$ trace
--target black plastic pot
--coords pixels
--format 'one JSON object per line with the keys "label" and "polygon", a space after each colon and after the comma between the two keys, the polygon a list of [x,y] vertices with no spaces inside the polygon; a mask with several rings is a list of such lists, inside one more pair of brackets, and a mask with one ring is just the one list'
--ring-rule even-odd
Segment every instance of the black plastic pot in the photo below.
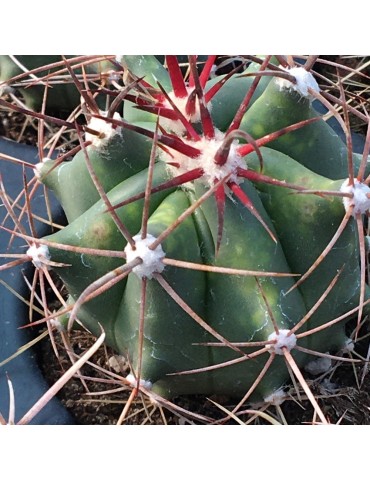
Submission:
{"label": "black plastic pot", "polygon": [[[47,390],[49,386],[43,376],[37,361],[37,356],[34,349],[29,349],[0,368],[0,412],[7,419],[9,407],[9,391],[7,381],[8,376],[13,385],[15,395],[16,421],[20,419]],[[27,323],[28,307],[4,286],[0,283],[0,363],[13,354],[22,346],[31,340],[32,336],[29,329],[18,329]],[[7,194],[14,199],[23,188],[22,179],[22,167],[1,159],[2,153],[33,163],[38,161],[37,149],[33,147],[19,144],[0,138],[0,170]],[[40,425],[71,424],[75,423],[71,415],[63,406],[57,398],[53,398],[37,416],[30,423]],[[21,266],[1,272],[0,278],[27,299],[27,288],[22,273],[30,275],[32,271],[32,266],[27,263],[27,267]],[[0,252],[18,253],[26,250],[26,242],[19,238],[15,239],[10,249],[7,251],[10,235],[0,229]],[[42,189],[39,189],[38,196],[32,200],[32,209],[37,215],[45,216],[45,203],[42,197]],[[48,234],[48,229],[40,222],[36,222],[35,227],[40,235]],[[0,223],[1,225],[6,215],[5,207],[0,204]],[[53,216],[60,212],[56,202],[52,202]],[[12,228],[12,221],[7,221],[4,225]]]}

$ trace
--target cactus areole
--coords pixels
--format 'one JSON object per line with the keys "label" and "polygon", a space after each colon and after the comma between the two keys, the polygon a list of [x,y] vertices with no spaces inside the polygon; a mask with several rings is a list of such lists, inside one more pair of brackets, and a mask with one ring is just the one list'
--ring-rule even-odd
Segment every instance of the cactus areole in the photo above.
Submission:
{"label": "cactus areole", "polygon": [[[72,310],[59,316],[71,325],[77,321],[97,336],[103,327],[108,344],[128,359],[132,368],[128,382],[170,397],[182,394],[222,394],[254,400],[273,397],[290,379],[286,362],[293,362],[300,368],[315,359],[315,353],[338,352],[346,345],[345,325],[347,312],[366,309],[367,290],[363,288],[356,218],[368,208],[368,190],[350,182],[344,164],[348,148],[312,108],[312,95],[321,95],[312,74],[300,67],[279,70],[284,79],[262,74],[274,59],[262,58],[244,71],[210,79],[214,56],[199,66],[194,56],[189,57],[190,76],[185,81],[176,56],[167,56],[165,64],[150,56],[121,56],[128,84],[134,79],[119,115],[97,113],[90,126],[105,132],[104,141],[93,141],[67,162],[45,161],[37,167],[37,178],[57,194],[70,224],[44,239],[49,250],[28,251],[36,265],[42,255],[61,267],[54,267],[66,285]],[[367,198],[342,224],[352,198]],[[356,175],[361,157],[352,155]],[[336,249],[327,248],[331,241]],[[76,251],[62,247],[75,246]]]}

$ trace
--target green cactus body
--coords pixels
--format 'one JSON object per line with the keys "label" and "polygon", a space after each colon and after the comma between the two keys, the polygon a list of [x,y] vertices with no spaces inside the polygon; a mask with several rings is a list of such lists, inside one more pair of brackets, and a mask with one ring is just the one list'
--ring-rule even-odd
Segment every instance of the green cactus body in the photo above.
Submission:
{"label": "green cactus body", "polygon": [[[223,131],[227,129],[245,96],[251,86],[253,81],[253,77],[244,77],[239,75],[235,75],[228,79],[219,91],[215,94],[210,103],[210,108],[212,115],[212,119],[215,127]],[[159,61],[155,57],[145,56],[123,56],[123,65],[129,68],[136,76],[140,77],[144,76],[144,80],[154,88],[158,89],[158,83],[165,87],[168,92],[172,90],[169,76],[167,71]],[[156,115],[141,110],[135,106],[132,102],[126,101],[124,108],[124,115],[126,120],[132,123],[138,124],[138,122],[156,122]],[[262,94],[267,85],[271,81],[270,77],[262,77],[250,101],[250,106]],[[214,78],[208,81],[205,87],[205,93],[209,91],[214,85],[227,77],[225,75]],[[256,64],[252,63],[246,70],[247,73],[251,73],[257,70]],[[148,75],[148,64],[155,67]]]}
{"label": "green cactus body", "polygon": [[[285,252],[289,252],[288,256],[290,268],[300,274],[304,274],[321,254],[334,235],[344,216],[343,202],[341,198],[327,196],[323,198],[312,194],[293,194],[286,189],[261,183],[256,186],[263,193],[261,197],[264,205],[275,227]],[[308,310],[312,308],[338,272],[343,268],[336,284],[318,310],[310,319],[310,328],[314,328],[322,324],[322,319],[334,319],[358,305],[359,299],[360,273],[357,255],[357,231],[354,220],[350,220],[341,236],[325,259],[299,287],[301,291]],[[281,153],[263,147],[264,173],[274,178],[297,184],[310,189],[317,189],[335,192],[339,190],[343,180],[334,181],[318,175]],[[330,335],[326,332],[316,334],[311,340],[316,349],[337,347],[344,344],[345,338],[343,322],[330,328]],[[251,155],[249,159],[249,167],[259,170],[258,158]],[[282,204],[285,208],[278,208]]]}
{"label": "green cactus body", "polygon": [[[251,86],[253,81],[253,77],[246,77],[235,75],[235,77],[230,78],[213,98],[211,101],[211,107],[212,119],[216,127],[222,131],[225,131],[230,124],[246,94]],[[263,92],[270,80],[270,78],[266,77],[261,79],[250,101],[250,106],[256,101]],[[221,79],[218,77],[209,81],[206,86],[206,91]],[[251,73],[252,69],[252,65],[245,71]]]}
{"label": "green cactus body", "polygon": [[[207,299],[207,316],[213,327],[230,341],[240,342],[242,338],[244,342],[265,341],[273,331],[273,325],[269,313],[269,307],[279,328],[288,329],[295,325],[304,314],[305,308],[301,295],[298,291],[293,292],[290,298],[284,296],[284,292],[294,285],[293,277],[267,277],[259,278],[259,286],[255,276],[222,275],[210,272],[207,277],[208,292]],[[214,260],[215,265],[257,271],[290,272],[290,269],[280,243],[275,244],[264,228],[249,211],[239,203],[229,198],[226,203],[223,236],[219,251]],[[232,367],[213,371],[214,387],[218,393],[241,395],[254,380],[266,361],[267,353],[260,358],[245,361]],[[261,382],[258,389],[260,395],[267,396],[282,385],[285,380],[279,359],[273,366],[269,374]],[[217,214],[215,202],[212,197],[201,206],[216,245],[217,231]],[[243,189],[253,201],[254,205],[272,229],[273,227],[252,184],[247,181],[242,184]],[[212,364],[217,365],[239,356],[225,348],[212,348]],[[303,356],[298,354],[295,360],[299,363],[303,360]],[[197,190],[202,192],[205,187],[198,186]],[[249,354],[253,349],[245,349]]]}
{"label": "green cactus body", "polygon": [[[179,379],[175,376],[166,376],[187,369],[194,369],[216,365],[241,356],[224,347],[207,347],[193,344],[211,341],[212,337],[175,303],[154,279],[148,279],[142,366],[142,378],[154,384],[154,389],[165,396],[188,393],[218,393],[240,395],[248,389],[262,368],[269,354],[264,354],[258,361],[246,360],[231,367],[212,370],[207,373],[187,375]],[[231,276],[165,267],[164,277],[187,304],[214,329],[230,341],[264,341],[273,331],[268,310],[254,277]],[[137,371],[139,351],[138,341],[141,280],[132,272],[128,277],[127,283],[123,282],[103,294],[101,298],[86,303],[77,316],[89,329],[96,331],[98,321],[108,332],[107,342],[130,359],[134,371]],[[262,226],[241,206],[229,199],[225,219],[225,230],[216,265],[263,271],[267,269],[287,273],[289,269],[280,246],[276,246]],[[124,242],[107,213],[102,214],[104,203],[100,202],[62,231],[46,238],[52,241],[70,244],[76,243],[97,248],[109,249],[118,244],[125,246]],[[74,297],[93,281],[120,264],[119,259],[108,262],[105,258],[68,254],[67,256],[57,249],[51,249],[53,261],[66,260],[73,266],[62,270],[60,274]],[[294,284],[290,278],[262,279],[261,285],[280,328],[290,328],[305,314],[304,304],[298,290],[285,299],[282,292]],[[167,257],[202,264],[203,257],[200,245],[209,244],[209,240],[201,238],[191,216],[162,244]],[[148,224],[148,232],[156,237],[190,205],[186,193],[179,190],[165,197],[150,218]],[[257,399],[271,393],[283,384],[286,376],[278,359],[274,368],[261,383]],[[135,205],[136,212],[125,212],[127,216],[120,215],[134,232],[139,227],[141,206]],[[202,210],[208,229],[213,232],[215,227],[213,202],[211,198]],[[133,192],[127,186],[132,177],[111,192],[110,197],[112,201],[116,198],[124,199],[122,191],[128,196]],[[263,208],[252,186],[246,184],[245,189],[254,199],[263,213]],[[244,234],[238,232],[238,218],[243,218]],[[81,224],[88,225],[83,238],[79,238]],[[108,237],[101,233],[102,227],[113,230]],[[264,252],[263,258],[257,253],[262,247]],[[297,354],[297,361],[302,361],[303,355]],[[108,315],[106,304],[110,305]]]}
{"label": "green cactus body", "polygon": [[[339,137],[323,119],[284,135],[268,145],[270,147],[284,153],[298,161],[311,170],[328,178],[341,179],[348,176],[348,155],[347,148]],[[241,124],[241,128],[257,139],[286,127],[304,120],[319,116],[312,106],[311,100],[290,88],[281,88],[277,80],[272,80],[262,94],[246,113]],[[355,173],[357,172],[361,159],[360,155],[354,154]]]}
{"label": "green cactus body", "polygon": [[[207,347],[192,345],[197,342],[207,341],[208,333],[185,313],[154,279],[148,279],[144,338],[142,378],[153,383],[169,374],[188,368],[197,368],[208,365],[210,360]],[[136,372],[139,352],[138,343],[141,280],[132,272],[129,277],[120,308],[115,332],[120,351],[127,351]],[[170,283],[173,289],[181,294],[182,299],[203,318],[205,313],[206,281],[205,274],[194,270],[180,269],[166,267],[163,273],[164,278]],[[193,220],[190,216],[185,222],[180,225],[162,245],[167,257],[181,260],[185,257],[189,261],[198,263],[202,262],[197,233]],[[190,205],[185,193],[179,190],[167,197],[152,215],[148,223],[148,232],[156,237],[176,219]],[[205,390],[212,391],[212,385],[204,385]]]}
{"label": "green cactus body", "polygon": [[[163,149],[154,168],[153,188],[181,174],[185,180],[151,195],[147,234],[157,238],[221,179],[225,181],[160,243],[167,260],[159,260],[162,269],[138,275],[137,267],[122,281],[96,298],[83,304],[77,312],[78,319],[96,335],[104,328],[107,343],[129,359],[133,373],[165,397],[186,393],[225,394],[241,397],[253,387],[251,399],[260,400],[276,391],[289,379],[289,373],[273,336],[285,332],[291,354],[298,366],[304,366],[308,356],[297,347],[308,347],[317,352],[335,351],[345,346],[344,322],[322,332],[296,339],[290,332],[316,304],[317,309],[308,321],[298,327],[301,334],[347,312],[358,305],[360,298],[359,248],[354,221],[350,220],[335,246],[313,273],[295,289],[296,275],[305,273],[331,240],[345,214],[342,198],[309,194],[296,194],[280,185],[271,185],[259,174],[260,162],[251,149],[244,162],[240,153],[244,147],[218,130],[226,130],[241,101],[234,84],[247,92],[252,80],[245,78],[231,78],[214,98],[208,119],[192,121],[194,129],[180,134],[168,133],[162,125],[158,134],[158,149]],[[49,242],[123,252],[121,258],[77,254],[50,247],[51,260],[69,265],[58,270],[74,302],[95,281],[123,265],[127,244],[99,196],[86,167],[84,156],[81,151],[71,162],[50,170],[51,161],[40,167],[39,178],[53,189],[66,210],[71,223],[59,232],[46,238]],[[322,120],[280,138],[268,148],[261,148],[264,175],[308,189],[339,191],[347,174],[347,149]],[[136,133],[113,137],[101,152],[88,147],[91,162],[112,206],[143,193],[147,183],[150,142]],[[279,89],[273,80],[262,79],[254,101],[245,115],[242,127],[256,138],[314,115],[310,102],[295,92]],[[154,57],[124,57],[123,64],[137,77],[146,77],[140,88],[157,87],[157,80],[167,90],[173,89],[167,69]],[[116,213],[133,236],[139,235],[142,224],[144,199],[139,199],[118,208]],[[154,135],[156,117],[151,111],[141,114],[126,101],[125,114],[133,123],[149,122],[147,136]],[[204,269],[179,268],[170,259],[201,265]],[[321,304],[317,303],[339,270],[338,281]],[[238,274],[220,273],[217,268],[239,269]],[[143,304],[142,287],[146,290],[145,309]],[[140,317],[144,311],[142,338]],[[147,264],[139,254],[143,268]],[[220,217],[223,225],[220,239]],[[233,343],[249,343],[237,347]],[[247,275],[245,269],[256,273]],[[263,369],[271,361],[268,371]]]}
{"label": "green cactus body", "polygon": [[130,72],[139,77],[143,77],[148,84],[157,89],[158,81],[167,91],[171,89],[171,85],[170,78],[167,71],[159,60],[155,56],[147,55],[124,55],[122,58],[122,65]]}
{"label": "green cactus body", "polygon": [[[147,167],[149,159],[151,144],[138,133],[126,130],[115,133],[103,146],[87,146],[86,151],[93,170],[104,191],[108,191],[126,179]],[[46,160],[38,166],[38,175],[40,180],[52,190],[62,205],[68,221],[72,222],[99,200],[100,196],[87,167],[84,150],[74,155],[73,162],[64,162],[58,165],[57,160]]]}
{"label": "green cactus body", "polygon": [[[51,242],[90,248],[99,248],[105,250],[123,250],[126,243],[114,222],[107,212],[105,203],[101,200],[60,231],[45,238]],[[66,285],[71,296],[76,300],[84,289],[92,283],[110,271],[114,270],[124,263],[123,258],[78,254],[61,250],[57,248],[49,248],[54,261],[66,263],[68,267],[58,269],[58,273]],[[86,326],[97,335],[99,331],[98,321],[106,329],[108,343],[115,347],[114,328],[116,313],[120,304],[125,281],[106,291],[103,295],[84,304],[79,311],[79,316]],[[148,172],[142,171],[125,180],[110,191],[108,197],[113,204],[126,199],[138,193],[142,192],[145,187]],[[136,231],[140,228],[141,214],[143,206],[143,199],[117,209],[117,215],[131,231]],[[158,164],[153,177],[153,185],[162,183],[167,177],[164,165]],[[155,208],[169,191],[154,194],[152,198],[151,209]]]}

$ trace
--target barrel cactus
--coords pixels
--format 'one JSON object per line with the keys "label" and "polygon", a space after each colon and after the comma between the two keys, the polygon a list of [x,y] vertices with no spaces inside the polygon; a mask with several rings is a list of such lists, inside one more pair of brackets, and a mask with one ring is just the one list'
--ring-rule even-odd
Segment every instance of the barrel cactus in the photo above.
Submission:
{"label": "barrel cactus", "polygon": [[369,172],[365,155],[354,154],[315,110],[312,102],[317,99],[330,108],[307,64],[286,63],[273,57],[256,57],[244,71],[213,77],[214,56],[207,57],[199,67],[196,56],[189,56],[185,72],[176,56],[122,56],[115,61],[121,63],[125,84],[106,111],[83,101],[88,125],[77,127],[80,149],[69,162],[46,158],[35,167],[37,179],[54,192],[66,214],[68,226],[37,241],[26,253],[38,269],[53,268],[67,287],[69,297],[59,314],[59,321],[69,328],[78,323],[97,336],[104,329],[107,344],[127,358],[132,368],[127,380],[134,388],[169,398],[184,394],[224,394],[243,401],[270,401],[289,380],[289,368],[308,389],[299,371],[316,357],[336,355],[350,346],[344,327],[348,318],[360,317],[368,309],[362,226],[362,216],[370,207],[370,189],[363,180]]}

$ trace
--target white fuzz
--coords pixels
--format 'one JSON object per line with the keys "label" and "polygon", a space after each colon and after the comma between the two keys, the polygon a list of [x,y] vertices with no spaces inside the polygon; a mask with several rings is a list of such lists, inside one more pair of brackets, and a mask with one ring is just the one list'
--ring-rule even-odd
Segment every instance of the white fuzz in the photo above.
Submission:
{"label": "white fuzz", "polygon": [[347,338],[344,343],[343,347],[342,348],[342,352],[345,353],[350,353],[354,351],[355,345],[354,341],[351,338]]}
{"label": "white fuzz", "polygon": [[[112,138],[116,135],[122,132],[122,127],[116,127],[111,123],[102,119],[98,118],[92,117],[87,126],[95,131],[99,132],[99,135],[89,134],[91,133],[86,132],[86,140],[91,141],[93,145],[97,148],[103,148],[109,141]],[[122,120],[122,119],[118,112],[114,112],[113,118],[117,120]],[[99,114],[104,117],[108,116],[106,111],[100,111]]]}
{"label": "white fuzz", "polygon": [[[194,114],[190,115],[186,112],[186,107],[189,97],[189,96],[193,89],[188,89],[188,94],[184,97],[177,97],[173,91],[168,92],[168,96],[184,116],[186,118],[191,122],[196,123],[200,121],[200,113],[199,104],[196,100],[196,106]],[[170,103],[166,98],[162,105],[168,108],[173,109]]]}
{"label": "white fuzz", "polygon": [[275,332],[271,333],[268,338],[269,341],[273,340],[275,343],[267,345],[270,350],[279,355],[283,355],[283,349],[284,347],[289,351],[296,346],[297,340],[295,334],[288,335],[290,330],[285,329],[281,329],[278,334]]}
{"label": "white fuzz", "polygon": [[244,181],[237,176],[236,171],[238,167],[246,169],[246,165],[243,159],[237,152],[238,143],[235,139],[231,146],[227,161],[224,165],[220,166],[215,163],[215,156],[223,142],[224,138],[224,134],[220,132],[216,132],[216,137],[210,140],[203,137],[200,141],[193,141],[185,142],[189,145],[201,150],[201,154],[196,158],[192,158],[174,151],[174,158],[168,158],[165,153],[161,154],[162,159],[177,163],[181,166],[175,167],[169,166],[170,173],[174,176],[180,175],[187,172],[200,167],[204,172],[202,180],[206,185],[213,186],[214,182],[223,178],[230,173],[232,174],[229,180],[238,184]]}
{"label": "white fuzz", "polygon": [[65,328],[61,322],[60,322],[58,318],[51,318],[50,321],[51,326],[55,328],[58,332],[65,332]]}
{"label": "white fuzz", "polygon": [[[330,358],[324,357],[319,357],[316,359],[311,361],[304,367],[307,372],[315,376],[329,371],[332,365],[332,361]],[[330,352],[325,352],[328,353]]]}
{"label": "white fuzz", "polygon": [[352,186],[349,185],[349,179],[342,184],[340,191],[343,193],[349,193],[353,195],[353,198],[343,197],[343,202],[346,212],[352,205],[354,206],[352,214],[354,216],[359,213],[363,214],[370,209],[370,188],[364,183],[359,182],[356,178],[354,181],[354,185]]}
{"label": "white fuzz", "polygon": [[45,259],[46,261],[50,260],[50,254],[47,246],[45,245],[41,245],[38,247],[34,244],[27,250],[26,254],[31,258],[33,264],[36,268],[40,268],[45,265]]}
{"label": "white fuzz", "polygon": [[277,405],[281,405],[286,400],[287,396],[285,392],[282,388],[276,390],[271,394],[265,397],[264,396],[264,401],[267,403],[277,406]]}
{"label": "white fuzz", "polygon": [[319,93],[320,89],[313,75],[302,67],[297,67],[289,68],[289,67],[284,69],[297,80],[295,84],[294,84],[288,80],[278,77],[276,77],[275,81],[280,86],[280,90],[285,89],[292,89],[298,92],[305,97],[309,96],[308,87]]}
{"label": "white fuzz", "polygon": [[141,258],[143,262],[139,265],[133,268],[133,272],[140,278],[147,277],[145,278],[151,279],[153,273],[158,273],[162,272],[165,266],[162,260],[165,256],[165,254],[160,244],[153,251],[148,247],[157,239],[149,233],[146,238],[142,239],[140,233],[132,238],[135,242],[135,249],[134,251],[129,243],[124,250],[126,254],[127,263],[137,258],[137,257]]}
{"label": "white fuzz", "polygon": [[[149,390],[151,390],[153,383],[147,380],[141,379],[140,378],[139,385]],[[137,384],[137,380],[134,376],[133,374],[130,374],[126,376],[126,379],[134,388]]]}
{"label": "white fuzz", "polygon": [[[168,96],[180,111],[187,120],[192,123],[197,123],[201,121],[199,103],[196,99],[195,108],[195,112],[190,116],[186,111],[186,105],[188,101],[189,96],[193,89],[187,88],[188,95],[184,97],[177,97],[173,91],[168,92]],[[167,130],[179,135],[183,134],[186,130],[184,126],[180,120],[167,119],[163,117],[160,121],[161,125]],[[164,107],[171,109],[173,108],[169,101],[166,98],[163,103]],[[208,102],[207,107],[208,111],[211,111],[212,105]]]}
{"label": "white fuzz", "polygon": [[40,179],[41,177],[41,171],[44,163],[50,160],[53,160],[48,157],[44,157],[40,162],[36,164],[34,170],[34,174],[37,179]]}

